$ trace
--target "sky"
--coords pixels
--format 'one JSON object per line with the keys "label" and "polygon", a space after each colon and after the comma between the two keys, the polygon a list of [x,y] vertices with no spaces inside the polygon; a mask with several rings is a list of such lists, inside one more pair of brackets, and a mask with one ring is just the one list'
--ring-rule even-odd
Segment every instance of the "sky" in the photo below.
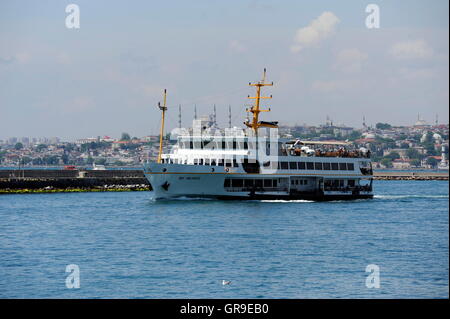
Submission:
{"label": "sky", "polygon": [[[183,126],[191,126],[195,104],[199,115],[211,114],[215,103],[219,125],[228,124],[228,106],[232,105],[232,125],[241,126],[246,116],[245,109],[250,102],[246,96],[255,94],[247,82],[261,80],[263,68],[267,68],[267,80],[275,82],[273,87],[264,88],[263,94],[273,95],[273,99],[263,101],[273,111],[261,114],[261,119],[291,125],[297,124],[318,125],[325,122],[327,116],[337,123],[361,128],[363,115],[368,123],[386,122],[396,125],[411,125],[420,117],[433,124],[437,115],[440,123],[448,123],[449,111],[449,2],[444,0],[378,1],[347,0],[289,1],[262,0],[234,1],[203,0],[189,1],[111,1],[101,0],[41,1],[5,0],[0,2],[0,138],[57,136],[67,140],[95,136],[119,137],[123,131],[133,136],[157,135],[159,130],[160,114],[156,104],[162,99],[163,88],[168,90],[167,129],[178,126],[178,109],[181,104]],[[80,28],[66,28],[66,6],[72,3],[78,5],[80,12]],[[376,4],[379,9],[379,28],[367,28],[367,4]]]}

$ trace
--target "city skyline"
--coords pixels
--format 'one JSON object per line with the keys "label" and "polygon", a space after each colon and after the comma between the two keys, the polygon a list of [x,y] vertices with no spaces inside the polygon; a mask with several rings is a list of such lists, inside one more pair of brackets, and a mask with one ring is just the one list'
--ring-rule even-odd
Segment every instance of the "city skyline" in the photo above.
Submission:
{"label": "city skyline", "polygon": [[[276,84],[263,93],[273,95],[270,106],[273,111],[262,118],[290,125],[301,124],[320,125],[328,115],[337,123],[361,128],[363,115],[369,124],[387,122],[393,125],[413,125],[418,115],[432,125],[437,114],[442,124],[448,122],[448,1],[429,2],[412,1],[406,6],[397,2],[377,1],[380,11],[380,29],[368,29],[365,24],[367,3],[337,3],[326,1],[304,4],[288,0],[281,5],[274,1],[233,2],[233,10],[219,2],[201,1],[191,4],[176,2],[171,4],[136,2],[131,6],[121,3],[76,1],[80,8],[80,30],[67,29],[64,24],[66,4],[48,1],[29,3],[19,1],[0,4],[0,113],[0,139],[16,136],[56,136],[69,140],[96,135],[100,132],[113,137],[127,131],[133,136],[158,135],[160,115],[156,106],[164,88],[168,89],[168,128],[178,127],[178,105],[183,107],[183,126],[190,126],[196,104],[198,115],[211,113],[216,103],[218,123],[224,126],[228,121],[228,104],[233,108],[233,124],[240,127],[245,118],[246,96],[252,93],[246,83],[260,79],[264,67],[268,68],[268,79]],[[179,10],[170,10],[171,6],[177,6]]]}

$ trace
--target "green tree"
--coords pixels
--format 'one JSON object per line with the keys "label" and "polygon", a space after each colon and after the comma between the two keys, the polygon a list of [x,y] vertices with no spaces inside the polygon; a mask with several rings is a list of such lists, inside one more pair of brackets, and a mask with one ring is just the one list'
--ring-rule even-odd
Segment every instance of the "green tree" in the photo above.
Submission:
{"label": "green tree", "polygon": [[130,135],[128,133],[124,132],[125,133],[122,133],[121,137],[121,141],[130,141],[131,139]]}
{"label": "green tree", "polygon": [[23,144],[19,142],[15,144],[14,148],[17,150],[23,149]]}
{"label": "green tree", "polygon": [[433,166],[431,167],[436,167],[438,165],[439,161],[436,159],[432,157],[428,157],[430,158],[427,158],[426,162],[427,164]]}
{"label": "green tree", "polygon": [[424,156],[417,151],[419,150],[413,149],[408,149],[406,152],[406,156],[407,154],[408,158],[413,159],[422,159]]}
{"label": "green tree", "polygon": [[419,167],[421,165],[421,161],[420,160],[416,158],[416,159],[411,160],[410,164],[415,167]]}
{"label": "green tree", "polygon": [[376,126],[377,129],[385,130],[386,129],[390,129],[392,126],[390,124],[386,123],[377,123]]}
{"label": "green tree", "polygon": [[383,158],[380,163],[384,166],[388,168],[390,168],[394,165],[392,165],[392,160],[388,158]]}
{"label": "green tree", "polygon": [[37,152],[41,152],[42,150],[47,149],[47,145],[43,144],[39,144],[38,146],[37,144],[36,150]]}
{"label": "green tree", "polygon": [[99,158],[101,159],[96,159],[95,162],[95,164],[100,165],[105,165],[107,161],[105,158]]}
{"label": "green tree", "polygon": [[397,152],[392,152],[390,153],[384,157],[390,159],[391,161],[397,159],[401,158],[400,157],[399,153]]}

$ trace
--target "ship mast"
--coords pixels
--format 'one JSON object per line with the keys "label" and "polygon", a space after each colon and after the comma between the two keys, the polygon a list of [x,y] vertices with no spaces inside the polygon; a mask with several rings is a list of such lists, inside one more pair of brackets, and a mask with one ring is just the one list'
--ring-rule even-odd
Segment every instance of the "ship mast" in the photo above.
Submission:
{"label": "ship mast", "polygon": [[273,96],[261,96],[261,88],[264,86],[273,86],[273,82],[269,83],[265,83],[266,77],[266,70],[264,67],[263,77],[261,81],[254,83],[249,83],[249,86],[253,86],[256,87],[256,96],[252,97],[248,96],[249,99],[255,99],[255,101],[251,108],[245,111],[253,113],[253,117],[252,122],[245,122],[244,124],[253,129],[256,135],[259,127],[271,127],[275,128],[277,127],[276,123],[271,123],[259,122],[259,112],[269,112],[270,108],[266,110],[260,109],[260,99],[271,99]]}
{"label": "ship mast", "polygon": [[157,162],[161,164],[161,160],[163,143],[164,126],[165,120],[165,111],[167,110],[166,101],[167,91],[168,90],[164,89],[164,97],[163,104],[162,106],[160,102],[158,102],[158,106],[159,108],[162,112],[162,116],[160,132],[159,150]]}

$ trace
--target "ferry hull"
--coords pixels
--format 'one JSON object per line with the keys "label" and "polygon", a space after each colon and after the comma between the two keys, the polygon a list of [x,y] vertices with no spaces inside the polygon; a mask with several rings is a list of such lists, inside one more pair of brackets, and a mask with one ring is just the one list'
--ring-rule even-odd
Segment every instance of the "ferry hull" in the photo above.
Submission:
{"label": "ferry hull", "polygon": [[[317,190],[306,192],[293,192],[288,190],[282,191],[236,191],[230,192],[224,188],[224,179],[230,176],[243,177],[249,177],[249,174],[241,173],[235,173],[222,167],[217,167],[193,165],[182,165],[172,164],[168,165],[153,163],[144,165],[144,174],[151,184],[153,189],[153,199],[188,198],[206,198],[222,200],[304,200],[323,201],[344,200],[367,199],[373,198],[372,192],[360,192],[356,193],[348,192],[325,192]],[[283,176],[274,174],[274,177]],[[252,176],[259,176],[257,173]]]}

